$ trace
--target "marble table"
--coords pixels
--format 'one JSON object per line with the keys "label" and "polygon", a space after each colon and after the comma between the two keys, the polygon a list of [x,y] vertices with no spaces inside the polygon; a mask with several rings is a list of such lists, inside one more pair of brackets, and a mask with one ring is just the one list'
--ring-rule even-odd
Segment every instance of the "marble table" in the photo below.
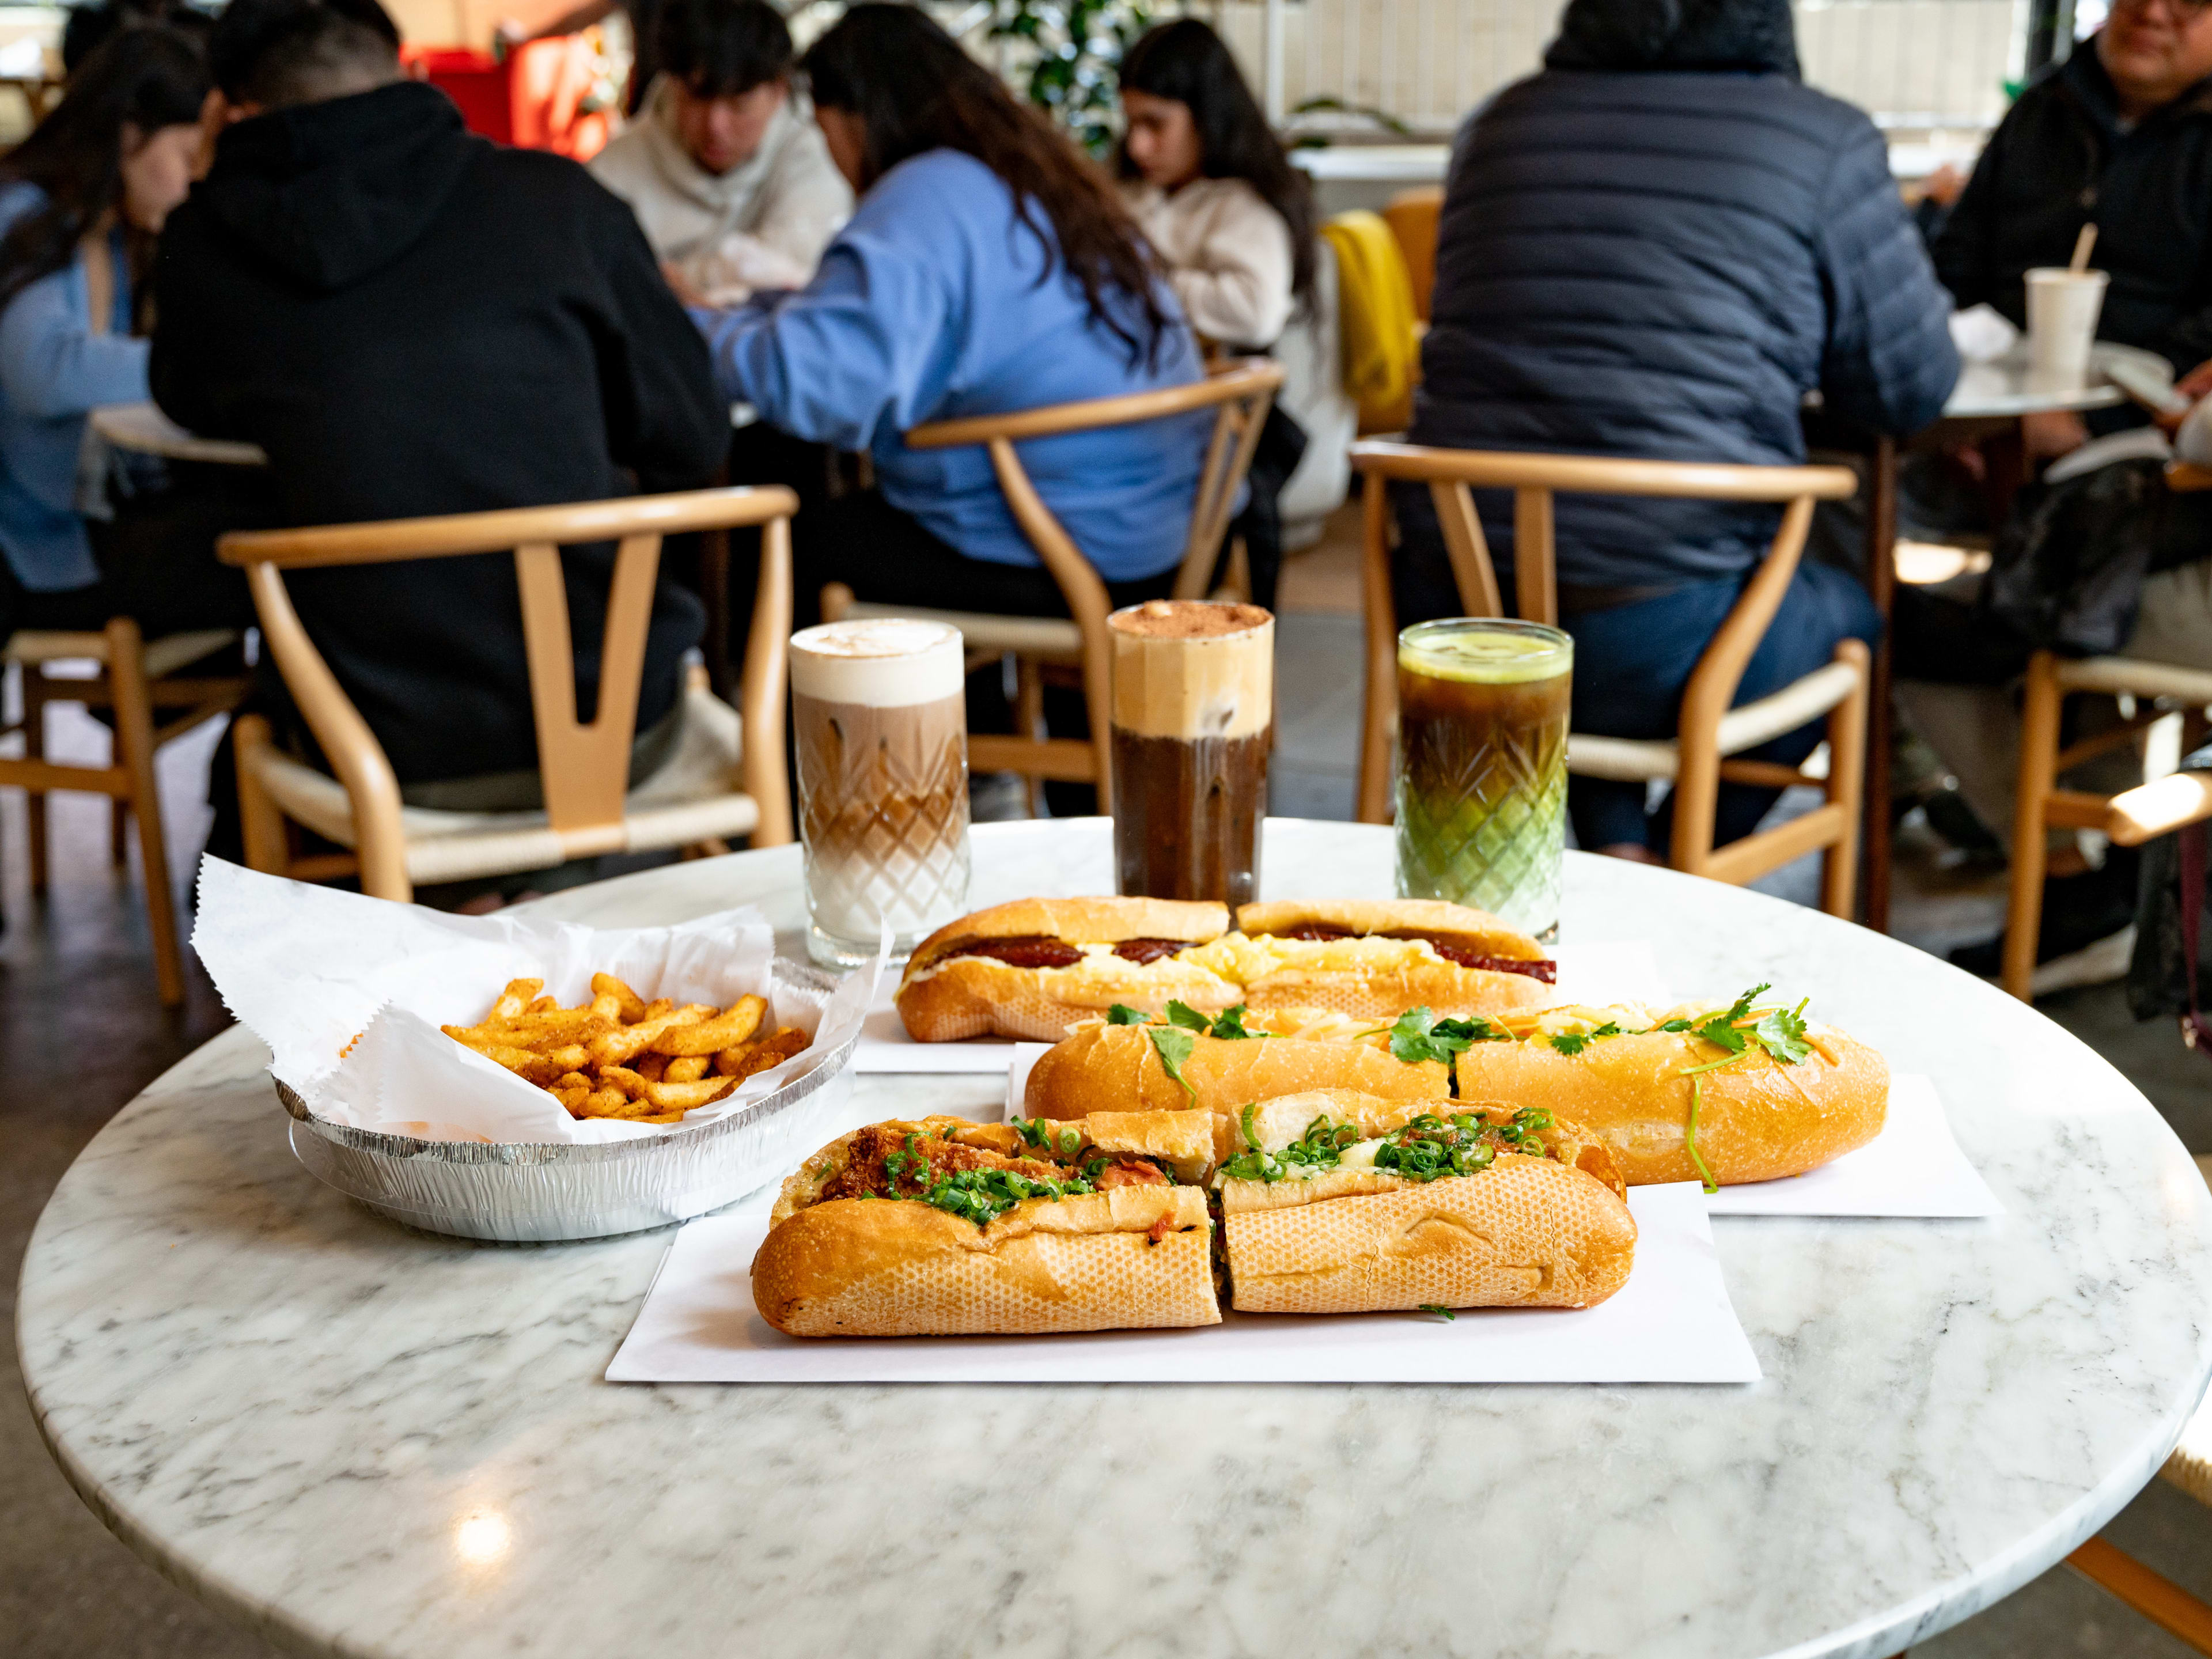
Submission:
{"label": "marble table", "polygon": [[[486,1655],[1347,1654],[1620,1656],[1889,1655],[2005,1595],[2090,1535],[2153,1475],[2203,1390],[2212,1358],[2212,1200],[2190,1158],[2142,1096],[2092,1051],[2023,1005],[1925,955],[1814,912],[1673,873],[1569,854],[1567,939],[1650,938],[1674,988],[1729,994],[1765,977],[1938,1082],[1959,1138],[2007,1209],[1982,1223],[1721,1219],[1717,1248],[1765,1379],[1750,1387],[638,1387],[600,1381],[669,1241],[665,1231],[575,1246],[483,1247],[403,1231],[319,1187],[291,1158],[257,1043],[234,1030],[167,1073],[97,1136],[58,1189],[28,1248],[18,1340],[36,1419],[69,1479],[112,1528],[170,1577],[300,1652],[438,1659]],[[795,848],[679,866],[562,895],[545,908],[586,922],[655,923],[757,899],[796,945]],[[1109,835],[1096,821],[980,829],[975,898],[1108,889]],[[1390,879],[1386,830],[1277,820],[1267,827],[1265,891],[1380,895]],[[998,1109],[993,1079],[862,1077],[853,1115]]]}

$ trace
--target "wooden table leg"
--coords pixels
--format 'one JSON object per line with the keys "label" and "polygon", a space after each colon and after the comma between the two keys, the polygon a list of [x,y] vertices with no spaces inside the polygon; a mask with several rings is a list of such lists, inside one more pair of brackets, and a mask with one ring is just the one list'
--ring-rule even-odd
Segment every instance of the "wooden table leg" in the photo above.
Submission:
{"label": "wooden table leg", "polygon": [[1870,448],[1867,535],[1868,586],[1882,622],[1883,633],[1873,652],[1869,685],[1863,825],[1865,925],[1878,932],[1888,932],[1891,890],[1891,766],[1893,739],[1891,696],[1891,628],[1895,589],[1898,448],[1893,438],[1877,436]]}

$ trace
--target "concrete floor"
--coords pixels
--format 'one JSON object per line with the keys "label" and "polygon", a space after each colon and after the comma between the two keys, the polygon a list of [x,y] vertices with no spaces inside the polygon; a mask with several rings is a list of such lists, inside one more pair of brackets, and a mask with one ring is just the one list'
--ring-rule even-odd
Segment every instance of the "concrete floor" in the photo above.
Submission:
{"label": "concrete floor", "polygon": [[[0,888],[11,923],[0,947],[0,1314],[12,1330],[17,1261],[41,1205],[79,1149],[140,1086],[229,1022],[196,963],[185,1007],[165,1012],[154,996],[135,870],[115,872],[107,864],[103,802],[60,797],[55,809],[56,878],[52,895],[33,908],[25,890],[23,797],[0,790]],[[8,1343],[0,1353],[0,1657],[14,1659],[259,1659],[275,1650],[176,1590],[107,1534],[70,1490],[37,1439]],[[1323,547],[1294,559],[1286,574],[1279,636],[1279,744],[1272,781],[1278,813],[1348,817],[1357,741],[1359,647],[1351,525],[1339,524]],[[2101,1659],[2179,1659],[2189,1650],[2061,1566],[2004,1602],[1914,1650],[1932,1659],[1987,1659],[2027,1654]],[[2045,1011],[2099,1048],[2139,1084],[2195,1152],[2212,1152],[2212,1067],[2182,1048],[2169,1024],[2136,1025],[2113,986],[2046,999]],[[1936,950],[1995,931],[2002,908],[2001,878],[1952,868],[1935,839],[1908,826],[1899,842],[1895,932],[1911,943]],[[2212,1513],[2155,1481],[2107,1528],[2106,1537],[2197,1594],[2212,1600]],[[211,733],[163,757],[174,880],[182,887],[204,824],[198,808]],[[56,714],[55,746],[100,755],[106,735],[66,712]],[[1759,884],[1801,902],[1813,889],[1809,860]],[[992,797],[1011,809],[1013,791]]]}

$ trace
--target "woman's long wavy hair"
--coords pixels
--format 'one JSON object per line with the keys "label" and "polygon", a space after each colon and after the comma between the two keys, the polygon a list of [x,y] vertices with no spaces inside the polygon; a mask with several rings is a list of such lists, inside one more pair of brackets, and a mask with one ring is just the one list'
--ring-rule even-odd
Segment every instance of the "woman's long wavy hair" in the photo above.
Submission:
{"label": "woman's long wavy hair", "polygon": [[[191,38],[164,26],[127,26],[88,57],[70,81],[62,101],[19,146],[0,161],[0,187],[21,182],[36,185],[46,198],[40,207],[17,218],[0,239],[0,309],[27,286],[70,264],[83,238],[110,210],[120,210],[125,127],[142,139],[166,127],[198,123],[210,82],[201,51]],[[126,228],[135,273],[143,274],[152,240]]]}
{"label": "woman's long wavy hair", "polygon": [[1155,258],[1109,181],[1041,112],[1022,103],[926,15],[913,6],[871,0],[854,6],[806,52],[801,64],[815,106],[855,117],[865,132],[862,191],[899,163],[933,149],[951,149],[971,155],[999,176],[1013,192],[1018,219],[1046,248],[1049,281],[1054,253],[1082,289],[1091,317],[1128,346],[1131,363],[1156,362],[1160,343],[1173,327],[1154,287],[1159,274]]}
{"label": "woman's long wavy hair", "polygon": [[[1293,255],[1293,292],[1302,306],[1310,301],[1316,265],[1315,213],[1310,187],[1271,129],[1226,46],[1209,26],[1195,18],[1183,18],[1154,27],[1133,45],[1123,58],[1119,74],[1119,88],[1182,103],[1190,110],[1200,143],[1200,173],[1209,179],[1242,179],[1280,216],[1290,228]],[[1140,176],[1123,143],[1116,150],[1116,170],[1125,179]]]}

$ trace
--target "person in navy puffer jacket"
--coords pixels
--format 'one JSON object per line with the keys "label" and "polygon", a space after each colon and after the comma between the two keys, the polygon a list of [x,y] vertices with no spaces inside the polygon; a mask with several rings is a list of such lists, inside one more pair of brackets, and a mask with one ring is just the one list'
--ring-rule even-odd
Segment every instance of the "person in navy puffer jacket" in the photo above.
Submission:
{"label": "person in navy puffer jacket", "polygon": [[[1506,89],[1470,118],[1456,141],[1440,227],[1431,322],[1410,438],[1418,444],[1710,462],[1792,465],[1806,459],[1799,415],[1805,393],[1818,388],[1834,415],[1901,437],[1936,417],[1959,371],[1946,320],[1951,307],[1900,201],[1881,137],[1863,112],[1801,84],[1787,0],[1571,0],[1541,72]],[[1557,563],[1563,624],[1576,639],[1574,730],[1631,738],[1671,737],[1682,686],[1775,533],[1778,507],[1582,496],[1559,501]],[[1768,694],[1826,661],[1842,637],[1874,638],[1879,619],[1863,587],[1841,570],[1804,565],[1741,684],[1740,702]],[[1401,623],[1462,611],[1425,488],[1395,491],[1402,532],[1394,580]],[[1647,819],[1642,785],[1576,777],[1570,809],[1581,846],[1641,858],[1666,845],[1666,812]],[[1775,799],[1774,791],[1723,786],[1716,840],[1748,835]],[[1510,497],[1481,491],[1477,498],[1504,591],[1512,592]],[[1760,759],[1802,761],[1820,736],[1814,725],[1754,751]]]}

